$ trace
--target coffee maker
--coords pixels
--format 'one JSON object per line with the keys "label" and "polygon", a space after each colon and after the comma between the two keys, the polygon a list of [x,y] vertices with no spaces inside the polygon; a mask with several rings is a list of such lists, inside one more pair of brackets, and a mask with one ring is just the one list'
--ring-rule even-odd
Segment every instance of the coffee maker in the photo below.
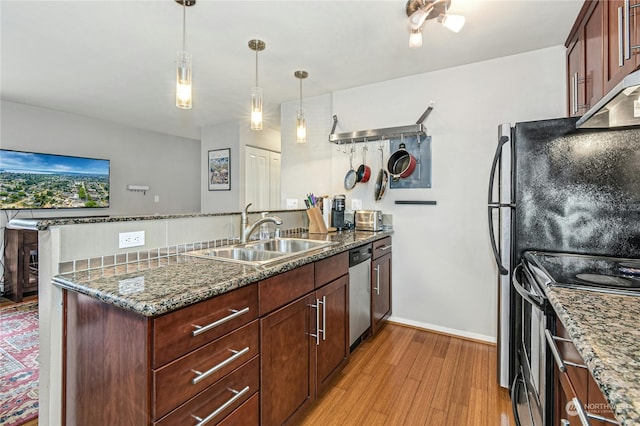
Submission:
{"label": "coffee maker", "polygon": [[331,226],[339,230],[346,228],[344,217],[345,211],[345,195],[336,195],[333,199],[331,209]]}

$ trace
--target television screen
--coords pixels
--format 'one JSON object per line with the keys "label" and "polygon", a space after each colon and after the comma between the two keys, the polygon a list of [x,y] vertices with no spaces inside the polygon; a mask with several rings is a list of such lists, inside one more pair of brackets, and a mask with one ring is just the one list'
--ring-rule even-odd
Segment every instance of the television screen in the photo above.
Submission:
{"label": "television screen", "polygon": [[109,208],[110,161],[108,160],[8,150],[0,149],[0,210],[90,208]]}

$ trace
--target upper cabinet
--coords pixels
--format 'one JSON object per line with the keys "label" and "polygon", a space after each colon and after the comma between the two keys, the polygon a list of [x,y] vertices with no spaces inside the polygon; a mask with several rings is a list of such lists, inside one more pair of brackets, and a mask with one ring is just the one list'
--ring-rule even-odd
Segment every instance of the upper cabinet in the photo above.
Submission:
{"label": "upper cabinet", "polygon": [[627,75],[639,66],[638,49],[640,42],[640,32],[636,17],[636,8],[640,6],[640,0],[586,0],[565,44],[567,49],[568,116],[581,116]]}
{"label": "upper cabinet", "polygon": [[604,36],[606,40],[605,47],[604,80],[605,93],[613,87],[640,64],[638,57],[639,31],[638,21],[636,17],[637,9],[640,5],[640,0],[611,0],[603,2],[604,16]]}
{"label": "upper cabinet", "polygon": [[587,1],[584,6],[573,28],[567,43],[567,55],[569,116],[581,116],[604,95],[603,86],[603,11],[605,3],[597,1]]}

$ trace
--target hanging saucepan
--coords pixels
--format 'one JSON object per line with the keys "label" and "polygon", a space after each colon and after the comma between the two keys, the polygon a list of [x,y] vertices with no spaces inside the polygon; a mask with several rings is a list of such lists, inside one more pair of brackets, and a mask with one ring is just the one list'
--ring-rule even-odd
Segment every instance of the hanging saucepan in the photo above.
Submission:
{"label": "hanging saucepan", "polygon": [[349,158],[350,168],[348,172],[346,174],[344,180],[344,189],[349,190],[353,189],[357,181],[357,173],[355,169],[354,171],[352,164],[353,150],[350,151]]}
{"label": "hanging saucepan", "polygon": [[399,144],[399,149],[392,154],[389,159],[387,164],[387,168],[394,181],[397,181],[401,178],[407,178],[412,174],[416,166],[416,158],[406,150],[404,142]]}
{"label": "hanging saucepan", "polygon": [[366,165],[366,153],[367,149],[366,144],[363,148],[363,162],[359,167],[357,171],[357,182],[360,182],[365,183],[369,181],[371,175],[371,171],[370,167]]}
{"label": "hanging saucepan", "polygon": [[378,202],[382,200],[385,194],[388,181],[388,174],[384,167],[384,153],[382,143],[379,149],[381,153],[381,167],[377,177],[375,189],[375,201]]}

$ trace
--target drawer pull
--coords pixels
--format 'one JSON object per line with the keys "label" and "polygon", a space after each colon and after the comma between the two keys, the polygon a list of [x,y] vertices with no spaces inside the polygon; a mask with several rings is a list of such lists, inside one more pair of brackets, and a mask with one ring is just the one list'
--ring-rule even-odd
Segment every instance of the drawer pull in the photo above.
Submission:
{"label": "drawer pull", "polygon": [[620,425],[620,423],[614,420],[595,414],[594,414],[587,412],[586,414],[587,418],[592,419],[597,421],[611,424]]}
{"label": "drawer pull", "polygon": [[577,397],[573,397],[575,398],[572,398],[573,404],[577,413],[578,417],[580,421],[583,426],[590,426],[590,423],[585,412],[581,402]]}
{"label": "drawer pull", "polygon": [[197,329],[192,332],[192,336],[197,336],[218,326],[229,321],[238,317],[248,312],[249,312],[249,306],[241,310],[230,309],[231,314],[225,317],[211,323],[205,326],[193,325],[194,329],[195,327]]}
{"label": "drawer pull", "polygon": [[206,417],[203,419],[195,415],[190,415],[199,422],[195,426],[203,426],[231,405],[249,391],[250,387],[246,385],[246,387],[239,391],[229,388],[228,390],[234,394],[231,398],[227,401]]}
{"label": "drawer pull", "polygon": [[216,365],[210,369],[203,373],[192,369],[191,371],[195,373],[196,377],[192,379],[192,384],[195,385],[210,375],[215,372],[234,361],[245,354],[249,351],[249,347],[246,347],[240,351],[229,349],[233,354],[228,358]]}
{"label": "drawer pull", "polygon": [[382,247],[376,247],[375,250],[379,250],[384,251],[388,250],[392,248],[392,245],[386,245]]}

